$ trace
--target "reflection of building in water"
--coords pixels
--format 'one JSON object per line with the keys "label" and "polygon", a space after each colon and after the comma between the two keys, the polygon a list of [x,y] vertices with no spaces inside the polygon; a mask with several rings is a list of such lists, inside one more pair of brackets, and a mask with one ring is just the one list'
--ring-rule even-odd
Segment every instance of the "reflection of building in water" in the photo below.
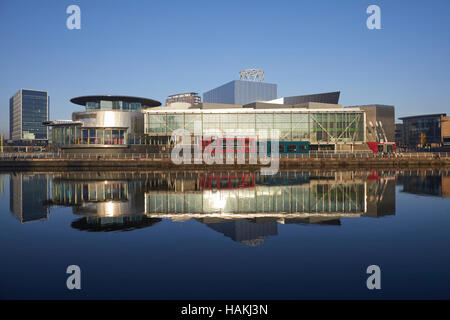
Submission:
{"label": "reflection of building in water", "polygon": [[[338,172],[310,171],[284,171],[272,176],[264,176],[257,172],[228,172],[224,173],[192,172],[153,172],[149,173],[99,172],[66,172],[52,175],[51,200],[48,196],[48,183],[43,187],[36,183],[31,184],[40,192],[47,190],[40,200],[36,200],[37,191],[33,189],[25,189],[33,194],[32,201],[38,201],[37,209],[48,211],[42,204],[72,207],[73,213],[83,217],[71,224],[73,228],[90,231],[130,230],[150,226],[164,218],[181,221],[189,219],[194,219],[236,241],[253,245],[261,243],[266,237],[277,234],[277,224],[310,224],[339,226],[342,217],[376,217],[395,213],[395,173],[376,171],[371,173],[354,171]],[[18,183],[26,180],[12,177],[12,190],[26,190]],[[16,193],[12,192],[11,208],[18,208]],[[40,177],[32,175],[33,179]]]}
{"label": "reflection of building in water", "polygon": [[385,172],[381,176],[379,170],[375,170],[368,176],[367,183],[367,204],[365,216],[374,217],[379,217],[389,215],[394,215],[396,210],[395,187],[396,174],[392,172]]}
{"label": "reflection of building in water", "polygon": [[102,172],[94,173],[90,172],[80,173],[75,173],[69,172],[56,175],[54,175],[52,182],[52,204],[58,205],[71,206],[74,214],[84,216],[84,217],[72,223],[72,227],[80,230],[91,231],[104,231],[131,230],[151,226],[161,220],[159,219],[151,219],[144,215],[144,193],[146,186],[146,180],[140,175],[121,173]]}
{"label": "reflection of building in water", "polygon": [[277,221],[274,219],[264,219],[259,218],[251,219],[231,219],[209,218],[198,218],[197,221],[205,224],[210,228],[225,235],[235,241],[243,243],[251,246],[255,246],[261,244],[267,236],[273,236],[278,234],[277,225]]}
{"label": "reflection of building in water", "polygon": [[450,175],[442,175],[442,193],[442,197],[450,197]]}
{"label": "reflection of building in water", "polygon": [[277,223],[333,225],[340,225],[340,217],[376,217],[395,213],[395,175],[387,178],[379,176],[368,180],[368,173],[342,172],[280,172],[273,176],[264,176],[257,173],[229,173],[200,174],[190,173],[173,174],[167,173],[155,174],[145,200],[145,212],[150,217],[169,218],[175,220],[184,220],[194,218],[236,241],[253,244],[261,243],[265,237],[277,234]]}
{"label": "reflection of building in water", "polygon": [[399,173],[397,183],[403,186],[403,192],[415,194],[420,195],[424,195],[444,197],[450,197],[450,176],[448,171],[435,171],[431,170],[427,171],[410,170],[406,170]]}
{"label": "reflection of building in water", "polygon": [[48,219],[49,209],[44,204],[45,200],[48,199],[49,191],[49,180],[47,175],[41,174],[13,173],[10,176],[10,211],[22,222],[27,222],[35,220]]}
{"label": "reflection of building in water", "polygon": [[135,216],[124,216],[112,218],[106,217],[84,217],[80,219],[73,221],[71,224],[72,227],[81,231],[99,232],[120,231],[129,231],[137,229],[149,227],[161,221],[161,219],[149,218],[144,215],[137,215]]}
{"label": "reflection of building in water", "polygon": [[179,179],[163,184],[166,188],[149,191],[146,195],[146,214],[201,214],[226,213],[244,214],[251,213],[265,214],[314,213],[350,213],[363,214],[365,206],[364,182],[337,180],[333,177],[312,176],[306,172],[283,172],[273,176],[263,176],[258,173],[250,175],[245,173],[238,177],[234,174],[214,175],[205,179],[209,181],[214,180],[214,183],[204,183],[205,178],[201,176],[191,179]]}

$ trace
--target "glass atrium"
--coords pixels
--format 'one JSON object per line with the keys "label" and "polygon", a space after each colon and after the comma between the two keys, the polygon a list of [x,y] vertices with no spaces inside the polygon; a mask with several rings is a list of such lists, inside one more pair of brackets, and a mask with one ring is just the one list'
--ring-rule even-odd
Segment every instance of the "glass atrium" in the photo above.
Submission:
{"label": "glass atrium", "polygon": [[220,130],[223,134],[232,133],[245,136],[260,135],[259,130],[279,130],[281,141],[308,141],[312,143],[325,142],[331,143],[338,142],[364,142],[364,113],[360,111],[323,111],[315,110],[311,112],[300,111],[267,111],[243,112],[237,111],[217,112],[193,111],[185,112],[169,112],[153,110],[145,113],[145,133],[151,136],[171,136],[174,130],[181,129],[194,133],[194,125],[197,121],[197,126],[204,136],[213,135],[215,131]]}

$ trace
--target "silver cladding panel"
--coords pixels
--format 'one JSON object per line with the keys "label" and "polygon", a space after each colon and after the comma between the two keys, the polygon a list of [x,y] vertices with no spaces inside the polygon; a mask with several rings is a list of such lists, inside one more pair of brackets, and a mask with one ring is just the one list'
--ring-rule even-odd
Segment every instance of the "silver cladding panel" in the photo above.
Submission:
{"label": "silver cladding panel", "polygon": [[79,121],[83,122],[83,127],[113,128],[128,128],[127,133],[142,134],[144,133],[144,117],[143,113],[139,112],[119,111],[86,111],[82,112],[74,112],[72,115],[72,121]]}

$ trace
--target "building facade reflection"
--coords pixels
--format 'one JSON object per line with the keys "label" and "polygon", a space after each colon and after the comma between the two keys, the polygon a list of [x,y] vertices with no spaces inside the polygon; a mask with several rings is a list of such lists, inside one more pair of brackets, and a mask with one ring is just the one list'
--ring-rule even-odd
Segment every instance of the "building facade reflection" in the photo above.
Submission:
{"label": "building facade reflection", "polygon": [[10,173],[10,210],[18,220],[23,223],[38,220],[48,220],[49,208],[43,204],[49,196],[49,176],[44,174],[33,174],[18,172]]}
{"label": "building facade reflection", "polygon": [[151,226],[161,220],[157,218],[148,218],[144,213],[144,196],[146,181],[141,176],[128,173],[100,172],[96,173],[88,172],[81,173],[68,172],[53,175],[52,184],[52,196],[51,203],[54,205],[71,206],[74,214],[84,217],[77,220],[72,223],[72,227],[79,230],[90,231],[127,231]]}
{"label": "building facade reflection", "polygon": [[403,187],[402,192],[426,196],[435,196],[445,198],[450,196],[450,174],[448,170],[404,170],[399,172],[398,176],[397,183]]}
{"label": "building facade reflection", "polygon": [[339,226],[341,217],[377,217],[395,214],[395,174],[391,172],[363,172],[285,171],[272,176],[264,176],[257,173],[242,172],[210,173],[152,173],[151,183],[145,195],[145,212],[148,217],[168,218],[177,221],[194,219],[238,242],[250,245],[263,243],[266,237],[278,234],[277,224],[311,224]]}
{"label": "building facade reflection", "polygon": [[[157,172],[63,172],[46,175],[21,174],[11,176],[11,209],[21,221],[37,220],[48,216],[50,206],[69,206],[79,219],[72,223],[73,228],[86,231],[108,231],[131,230],[148,227],[165,219],[176,221],[195,220],[235,241],[249,245],[260,245],[267,237],[278,235],[278,224],[317,225],[340,226],[343,217],[378,217],[395,214],[395,190],[396,172],[379,170],[371,171],[318,171],[284,171],[272,176],[264,176],[257,172],[240,171],[220,172],[194,171],[180,172],[173,171]],[[25,204],[24,197],[31,200]]]}

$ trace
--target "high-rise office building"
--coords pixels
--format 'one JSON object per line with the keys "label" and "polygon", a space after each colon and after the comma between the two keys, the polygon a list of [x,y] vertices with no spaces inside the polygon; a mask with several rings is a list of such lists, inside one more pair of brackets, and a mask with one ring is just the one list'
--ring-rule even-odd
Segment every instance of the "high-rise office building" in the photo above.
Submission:
{"label": "high-rise office building", "polygon": [[49,97],[47,91],[20,89],[14,96],[10,98],[10,139],[14,141],[27,140],[48,140],[48,127],[42,124],[43,122],[48,120],[49,108]]}

